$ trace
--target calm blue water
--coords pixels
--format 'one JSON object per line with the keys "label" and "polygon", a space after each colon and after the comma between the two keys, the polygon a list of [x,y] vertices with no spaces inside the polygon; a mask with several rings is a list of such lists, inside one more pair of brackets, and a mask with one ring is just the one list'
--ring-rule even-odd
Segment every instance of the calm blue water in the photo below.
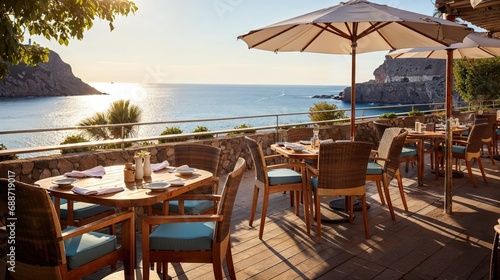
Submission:
{"label": "calm blue water", "polygon": [[[310,98],[315,95],[338,95],[346,86],[307,86],[273,85],[211,85],[189,84],[150,84],[146,85],[134,84],[106,84],[94,83],[90,85],[110,95],[89,96],[49,97],[0,99],[0,130],[8,130],[50,128],[74,126],[83,119],[91,116],[96,112],[104,112],[115,99],[130,99],[132,103],[140,106],[143,110],[142,122],[148,122],[245,116],[284,113],[306,112],[316,102],[324,100],[336,104],[338,108],[350,108],[350,103],[327,99]],[[74,130],[48,133],[5,135],[0,135],[0,142],[11,148],[18,148],[59,144],[67,135],[75,134]],[[179,127],[186,132],[192,131],[200,124],[212,131],[232,128],[237,125],[248,124],[255,126],[275,125],[275,118],[248,119],[229,122],[225,121],[214,122],[170,125]],[[165,129],[165,125],[141,127],[139,131],[140,136],[151,136],[158,135]],[[280,118],[281,124],[309,121],[307,114]],[[358,109],[357,115],[379,115],[381,111],[362,111]],[[378,104],[358,104],[357,108],[374,107]]]}

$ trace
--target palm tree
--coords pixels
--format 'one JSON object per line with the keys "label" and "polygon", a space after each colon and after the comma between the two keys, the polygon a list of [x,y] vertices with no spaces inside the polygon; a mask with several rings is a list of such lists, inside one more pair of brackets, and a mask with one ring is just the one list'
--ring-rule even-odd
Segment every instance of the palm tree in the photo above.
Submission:
{"label": "palm tree", "polygon": [[[92,116],[81,121],[78,125],[81,126],[88,126],[112,124],[131,123],[136,123],[140,121],[142,113],[142,110],[136,105],[131,105],[129,100],[118,100],[113,102],[106,112],[104,113],[99,112]],[[106,128],[85,128],[86,131],[92,139],[99,140],[120,139],[122,136],[122,127],[110,127]],[[124,133],[123,137],[126,138],[132,137],[137,135],[137,132],[133,126],[124,126]]]}

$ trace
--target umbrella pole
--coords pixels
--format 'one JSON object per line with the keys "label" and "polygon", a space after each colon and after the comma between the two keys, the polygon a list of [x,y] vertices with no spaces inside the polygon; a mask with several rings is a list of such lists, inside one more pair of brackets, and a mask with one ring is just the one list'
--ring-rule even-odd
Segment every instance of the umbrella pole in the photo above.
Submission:
{"label": "umbrella pole", "polygon": [[[452,214],[452,147],[452,140],[453,136],[451,128],[452,114],[452,106],[453,102],[452,97],[452,76],[453,54],[453,49],[447,49],[446,72],[446,124],[445,167],[445,173],[444,196],[444,213],[448,214]],[[436,168],[437,171],[437,165]]]}
{"label": "umbrella pole", "polygon": [[356,86],[355,81],[356,77],[356,47],[353,43],[351,56],[352,58],[351,87],[351,118],[350,122],[351,134],[351,141],[355,141],[355,111],[356,91]]}
{"label": "umbrella pole", "polygon": [[350,124],[351,132],[351,141],[355,141],[356,128],[355,123],[355,117],[356,119],[355,113],[356,91],[356,57],[357,37],[357,33],[358,23],[354,21],[353,26],[353,35],[351,43],[351,99],[351,120]]}

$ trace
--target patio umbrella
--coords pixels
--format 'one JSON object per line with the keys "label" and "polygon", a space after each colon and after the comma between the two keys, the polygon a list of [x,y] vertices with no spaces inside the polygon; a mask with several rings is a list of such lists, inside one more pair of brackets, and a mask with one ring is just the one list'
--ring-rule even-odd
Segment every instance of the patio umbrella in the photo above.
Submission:
{"label": "patio umbrella", "polygon": [[454,58],[492,58],[500,55],[500,40],[486,37],[473,33],[466,37],[462,43],[457,43],[453,44],[448,47],[422,48],[418,48],[402,49],[390,52],[389,55],[394,58],[425,58],[446,59],[446,139],[445,162],[445,184],[444,188],[445,206],[445,213],[452,214],[452,171],[451,167],[452,157],[452,134],[450,121],[452,116],[452,85],[453,81],[452,70]]}
{"label": "patio umbrella", "polygon": [[355,81],[356,61],[356,54],[361,53],[402,48],[440,46],[448,46],[453,43],[461,42],[465,36],[471,32],[470,28],[445,20],[431,17],[362,0],[351,0],[337,5],[316,11],[258,29],[239,36],[249,47],[277,52],[287,52],[294,51],[333,54],[351,54],[351,139],[355,138],[355,109],[356,87]]}

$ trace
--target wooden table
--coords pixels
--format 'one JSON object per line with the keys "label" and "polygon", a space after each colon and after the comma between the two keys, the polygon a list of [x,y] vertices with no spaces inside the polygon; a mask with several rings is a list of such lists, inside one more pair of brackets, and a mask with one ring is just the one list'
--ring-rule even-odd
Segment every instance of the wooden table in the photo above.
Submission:
{"label": "wooden table", "polygon": [[[312,150],[310,149],[310,145],[303,145],[306,149],[302,151],[298,152],[296,152],[283,146],[281,146],[277,144],[271,144],[271,149],[287,158],[288,158],[292,160],[317,160],[318,158],[318,151],[316,150]],[[300,145],[302,144],[297,143],[293,143],[295,144]]]}
{"label": "wooden table", "polygon": [[[410,130],[407,137],[411,139],[419,139],[420,141],[418,149],[419,149],[420,159],[419,165],[419,169],[423,174],[424,166],[424,154],[423,143],[424,139],[431,139],[433,143],[432,151],[435,155],[435,150],[438,149],[437,141],[439,140],[445,139],[446,135],[445,131],[424,131],[421,133],[417,133],[414,131]],[[468,127],[458,127],[452,129],[452,133],[459,133],[470,130]],[[436,155],[434,160],[435,170],[438,170],[438,160]],[[437,181],[439,178],[439,172],[435,172]],[[423,178],[419,180],[419,185],[423,184]]]}
{"label": "wooden table", "polygon": [[[213,178],[213,174],[207,171],[199,170],[188,176],[180,176],[174,173],[169,173],[167,169],[155,172],[143,182],[127,183],[124,182],[123,165],[105,167],[106,174],[101,178],[78,178],[79,181],[73,185],[88,188],[105,188],[117,186],[124,186],[125,190],[121,192],[110,194],[90,196],[76,194],[71,191],[71,187],[59,187],[51,182],[56,179],[64,178],[64,176],[58,176],[46,178],[34,183],[48,190],[54,196],[56,212],[59,216],[60,210],[60,198],[68,199],[68,224],[73,220],[72,201],[79,201],[116,207],[127,209],[133,209],[136,207],[148,206],[169,199],[171,199],[184,193],[204,185],[210,184]],[[181,178],[185,184],[184,186],[174,186],[170,187],[164,191],[153,191],[143,188],[144,184],[151,182],[173,179],[174,178]],[[135,255],[135,240],[133,244],[126,244],[130,249],[126,254],[131,259],[125,260],[124,267],[128,279],[134,279],[134,267],[133,262]],[[122,232],[123,235],[133,234],[135,233]],[[127,231],[126,227],[122,230]]]}

